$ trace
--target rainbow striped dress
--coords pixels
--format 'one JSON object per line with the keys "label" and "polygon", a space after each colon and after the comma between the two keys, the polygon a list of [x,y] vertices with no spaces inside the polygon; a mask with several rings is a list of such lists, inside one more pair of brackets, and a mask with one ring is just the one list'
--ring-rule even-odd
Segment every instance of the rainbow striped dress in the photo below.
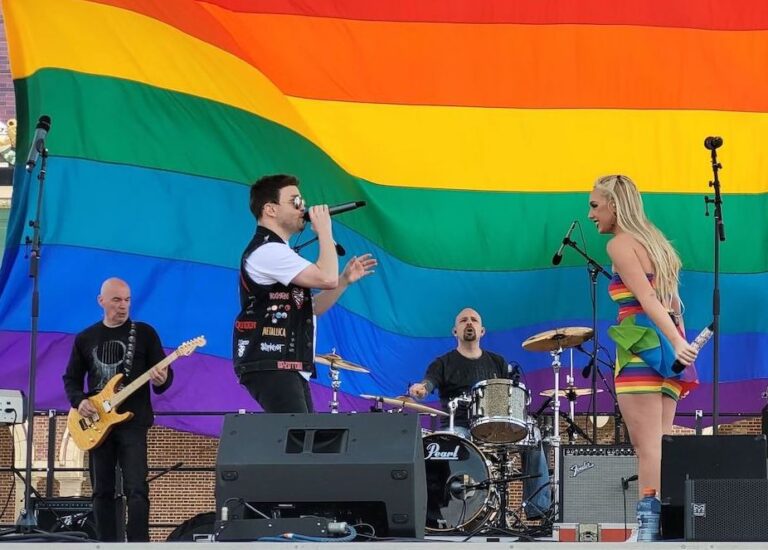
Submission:
{"label": "rainbow striped dress", "polygon": [[[617,394],[648,393],[663,393],[675,399],[685,395],[698,384],[695,368],[692,364],[679,374],[673,372],[671,368],[675,360],[674,350],[670,342],[644,312],[640,303],[624,283],[618,273],[614,273],[608,290],[611,299],[619,305],[618,324],[608,328],[608,334],[616,344],[617,354],[615,369],[615,383]],[[647,274],[650,285],[654,286],[654,274]]]}

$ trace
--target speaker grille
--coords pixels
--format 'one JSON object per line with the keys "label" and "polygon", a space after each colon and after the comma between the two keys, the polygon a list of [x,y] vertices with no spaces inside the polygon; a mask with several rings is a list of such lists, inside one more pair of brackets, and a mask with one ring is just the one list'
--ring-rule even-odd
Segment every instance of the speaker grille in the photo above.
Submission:
{"label": "speaker grille", "polygon": [[625,498],[621,480],[637,474],[637,460],[631,447],[578,446],[578,447],[562,447],[560,502],[561,511],[560,521],[564,523],[624,523],[625,519],[629,524],[636,521],[637,481],[629,483]]}
{"label": "speaker grille", "polygon": [[768,541],[768,483],[767,479],[700,479],[686,481],[686,517],[685,536],[686,540],[701,541]]}

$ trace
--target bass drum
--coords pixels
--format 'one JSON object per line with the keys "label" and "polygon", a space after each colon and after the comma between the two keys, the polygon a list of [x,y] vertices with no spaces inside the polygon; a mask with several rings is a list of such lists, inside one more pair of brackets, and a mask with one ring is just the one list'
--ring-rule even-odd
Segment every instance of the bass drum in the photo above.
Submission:
{"label": "bass drum", "polygon": [[490,481],[489,463],[481,451],[471,442],[452,433],[436,432],[423,437],[423,442],[427,487],[427,507],[426,532],[472,531],[490,518],[497,510],[497,496],[490,483],[482,484]]}

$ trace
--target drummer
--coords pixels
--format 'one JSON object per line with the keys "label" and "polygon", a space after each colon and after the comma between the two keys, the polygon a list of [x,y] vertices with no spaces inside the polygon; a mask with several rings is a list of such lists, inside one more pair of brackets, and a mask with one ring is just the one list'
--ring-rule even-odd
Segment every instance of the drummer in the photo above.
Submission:
{"label": "drummer", "polygon": [[[424,380],[411,386],[408,393],[413,397],[421,400],[437,388],[443,409],[448,411],[448,403],[451,399],[469,394],[473,385],[480,381],[497,378],[508,378],[507,361],[500,355],[481,349],[480,341],[485,332],[480,314],[472,308],[465,308],[456,316],[453,334],[458,341],[455,349],[437,358],[429,365]],[[461,435],[469,438],[469,405],[465,402],[460,402],[455,416],[455,431]],[[447,418],[442,418],[443,428],[448,426]]]}
{"label": "drummer", "polygon": [[[453,332],[458,344],[455,349],[437,358],[430,364],[422,381],[414,384],[409,389],[409,394],[416,399],[422,399],[437,389],[443,409],[448,410],[448,402],[454,398],[469,394],[472,386],[481,381],[497,378],[509,378],[507,362],[502,356],[481,348],[480,341],[485,332],[480,314],[472,308],[465,308],[456,316]],[[522,454],[526,474],[540,474],[540,478],[535,478],[524,484],[524,499],[532,498],[532,506],[526,510],[526,515],[530,519],[540,516],[550,507],[551,495],[543,486],[549,482],[549,473],[548,464],[541,443],[537,447],[527,450]],[[469,439],[469,405],[465,402],[459,402],[455,417],[454,432]],[[448,425],[447,418],[442,418],[443,428]]]}

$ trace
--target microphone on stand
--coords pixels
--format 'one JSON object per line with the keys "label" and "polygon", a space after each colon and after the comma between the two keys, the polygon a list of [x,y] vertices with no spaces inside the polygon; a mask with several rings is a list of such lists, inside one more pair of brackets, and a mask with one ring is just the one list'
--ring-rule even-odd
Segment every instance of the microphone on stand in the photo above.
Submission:
{"label": "microphone on stand", "polygon": [[570,239],[570,237],[578,222],[579,221],[575,220],[571,224],[559,248],[555,254],[552,259],[552,265],[559,265],[562,260],[563,252],[564,248]]}
{"label": "microphone on stand", "polygon": [[[329,215],[332,216],[343,213],[360,208],[366,206],[366,201],[354,201],[332,206],[329,207]],[[303,216],[305,221],[310,221],[309,213],[309,209],[308,207]]]}
{"label": "microphone on stand", "polygon": [[507,365],[508,373],[509,378],[512,380],[512,384],[516,387],[520,385],[521,372],[521,368],[520,364],[514,361]]}
{"label": "microphone on stand", "polygon": [[709,150],[713,151],[723,145],[723,141],[722,137],[716,136],[710,136],[705,138],[704,143],[705,148]]}
{"label": "microphone on stand", "polygon": [[45,140],[51,127],[51,118],[47,115],[43,115],[39,118],[31,144],[30,150],[26,162],[26,168],[27,172],[31,172],[35,165],[40,154],[43,150],[45,146]]}

